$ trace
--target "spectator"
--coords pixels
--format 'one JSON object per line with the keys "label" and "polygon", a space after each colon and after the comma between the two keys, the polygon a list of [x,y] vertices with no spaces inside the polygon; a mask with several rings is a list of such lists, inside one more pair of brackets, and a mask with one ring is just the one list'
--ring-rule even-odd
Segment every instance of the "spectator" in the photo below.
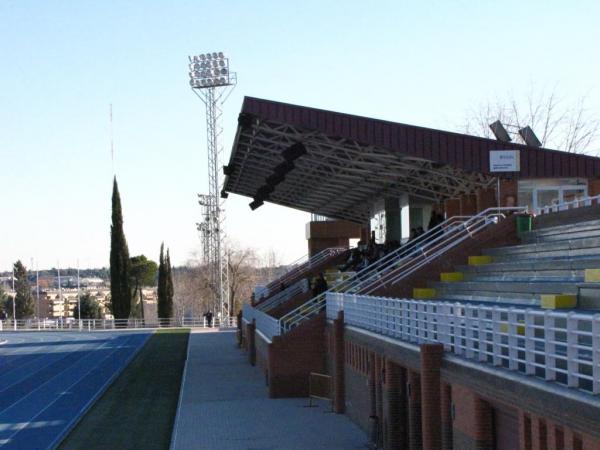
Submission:
{"label": "spectator", "polygon": [[207,325],[208,327],[212,327],[212,325],[213,315],[211,311],[208,311],[204,316],[206,320]]}
{"label": "spectator", "polygon": [[315,297],[328,290],[328,287],[327,282],[324,277],[323,273],[320,273],[318,277],[316,279],[313,286],[312,293],[313,297]]}

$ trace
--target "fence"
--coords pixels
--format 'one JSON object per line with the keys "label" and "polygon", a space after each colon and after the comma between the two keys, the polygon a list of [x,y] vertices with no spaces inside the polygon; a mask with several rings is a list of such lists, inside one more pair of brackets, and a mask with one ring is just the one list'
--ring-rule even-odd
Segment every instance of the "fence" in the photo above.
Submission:
{"label": "fence", "polygon": [[[208,328],[209,325],[205,317],[179,317],[177,318],[166,318],[150,320],[138,319],[69,319],[65,320],[57,319],[40,319],[8,320],[0,321],[0,331],[32,331],[36,330],[43,331],[88,331],[122,329],[174,328],[175,327]],[[212,327],[219,328],[229,328],[236,327],[237,321],[236,317],[230,317],[222,320],[214,318],[212,322]]]}
{"label": "fence", "polygon": [[585,197],[577,199],[572,201],[560,203],[555,204],[537,208],[535,212],[537,215],[541,215],[556,212],[572,209],[600,204],[600,195],[597,196]]}
{"label": "fence", "polygon": [[243,305],[242,315],[243,319],[249,322],[256,321],[256,329],[262,333],[270,340],[272,340],[274,336],[280,335],[280,325],[278,320],[255,308],[248,304]]}
{"label": "fence", "polygon": [[332,319],[337,318],[337,312],[343,310],[346,324],[412,343],[440,342],[446,350],[460,356],[541,378],[594,394],[600,394],[600,314],[589,314],[430,301],[421,301],[336,293],[327,293],[327,318]]}

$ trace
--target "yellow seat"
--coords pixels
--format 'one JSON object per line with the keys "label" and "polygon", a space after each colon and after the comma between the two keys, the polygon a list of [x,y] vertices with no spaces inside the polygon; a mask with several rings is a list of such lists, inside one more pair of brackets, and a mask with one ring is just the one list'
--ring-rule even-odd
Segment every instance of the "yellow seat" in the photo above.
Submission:
{"label": "yellow seat", "polygon": [[577,299],[576,295],[570,294],[542,294],[541,297],[541,308],[548,309],[555,309],[574,308],[577,303]]}
{"label": "yellow seat", "polygon": [[[525,328],[524,324],[518,324],[516,327],[517,334],[522,335],[526,334],[525,333]],[[500,331],[504,333],[508,333],[509,329],[509,324],[507,323],[501,323],[499,329],[500,327]]]}
{"label": "yellow seat", "polygon": [[490,264],[492,261],[492,257],[488,255],[484,255],[480,256],[469,256],[468,259],[468,265],[471,265],[476,266]]}
{"label": "yellow seat", "polygon": [[418,299],[430,299],[435,298],[436,294],[436,289],[432,288],[413,288],[413,298]]}
{"label": "yellow seat", "polygon": [[463,273],[459,272],[444,272],[440,274],[440,278],[441,282],[452,282],[463,281],[464,277]]}
{"label": "yellow seat", "polygon": [[585,279],[584,277],[585,282],[600,282],[600,269],[585,269]]}

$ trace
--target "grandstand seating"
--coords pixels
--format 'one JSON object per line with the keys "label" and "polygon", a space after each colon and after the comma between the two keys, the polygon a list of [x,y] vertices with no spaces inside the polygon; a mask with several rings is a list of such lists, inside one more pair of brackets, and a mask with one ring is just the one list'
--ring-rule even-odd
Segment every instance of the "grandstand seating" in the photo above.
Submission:
{"label": "grandstand seating", "polygon": [[[484,249],[481,254],[491,256],[491,262],[487,264],[467,265],[457,266],[454,273],[461,274],[460,279],[427,283],[428,287],[435,289],[435,299],[442,300],[488,302],[531,306],[542,306],[542,295],[560,295],[577,296],[584,289],[581,307],[600,309],[600,298],[596,289],[597,283],[590,282],[590,269],[600,269],[600,220],[570,224],[542,228],[523,234],[521,245]],[[588,272],[588,281],[586,284],[586,268]],[[565,306],[573,306],[570,302]]]}

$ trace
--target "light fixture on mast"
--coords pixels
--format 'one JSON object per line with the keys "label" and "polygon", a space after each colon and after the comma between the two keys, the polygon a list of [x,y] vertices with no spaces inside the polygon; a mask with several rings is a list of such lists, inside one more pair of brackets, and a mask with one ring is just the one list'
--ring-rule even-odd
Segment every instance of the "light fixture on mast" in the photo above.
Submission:
{"label": "light fixture on mast", "polygon": [[212,304],[213,311],[219,311],[221,320],[230,317],[233,313],[229,304],[229,284],[227,263],[224,254],[223,232],[224,218],[220,197],[221,190],[219,178],[220,158],[223,149],[218,137],[223,133],[220,121],[222,113],[221,106],[226,100],[236,84],[237,80],[236,74],[230,71],[229,60],[222,52],[211,52],[189,57],[189,83],[192,90],[204,103],[206,108],[209,195],[200,195],[200,204],[203,209],[203,221],[196,226],[201,233],[204,262],[207,266],[209,275],[209,284],[213,295]]}

